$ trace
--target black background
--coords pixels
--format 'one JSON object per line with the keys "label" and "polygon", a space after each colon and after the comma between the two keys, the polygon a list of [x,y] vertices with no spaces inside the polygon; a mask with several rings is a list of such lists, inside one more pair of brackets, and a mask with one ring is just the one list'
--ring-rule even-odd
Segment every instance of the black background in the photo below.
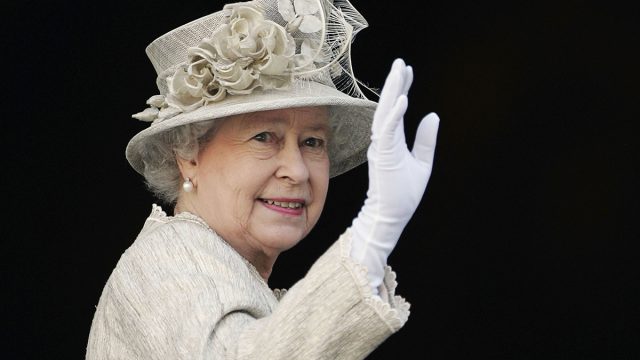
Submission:
{"label": "black background", "polygon": [[[405,122],[410,144],[420,118],[432,110],[442,117],[433,173],[422,203],[389,261],[398,274],[399,292],[413,305],[407,325],[375,350],[370,359],[398,358],[457,359],[478,356],[506,359],[640,359],[640,282],[637,247],[638,235],[638,143],[635,129],[638,118],[638,11],[593,1],[523,2],[504,3],[470,1],[426,2],[353,0],[371,25],[356,37],[352,55],[356,76],[371,86],[380,88],[394,58],[401,57],[414,67],[415,78]],[[144,108],[147,97],[157,93],[154,70],[143,52],[147,44],[162,33],[221,8],[218,1],[169,2],[165,1],[47,2],[25,1],[5,6],[1,42],[3,65],[2,125],[4,218],[2,222],[3,260],[3,358],[83,358],[90,325],[102,288],[122,252],[131,244],[155,201],[125,160],[124,149],[130,137],[147,125],[129,117]],[[322,220],[307,239],[280,257],[269,283],[276,287],[289,287],[302,276],[316,257],[348,226],[360,207],[366,190],[366,164],[333,180]]]}

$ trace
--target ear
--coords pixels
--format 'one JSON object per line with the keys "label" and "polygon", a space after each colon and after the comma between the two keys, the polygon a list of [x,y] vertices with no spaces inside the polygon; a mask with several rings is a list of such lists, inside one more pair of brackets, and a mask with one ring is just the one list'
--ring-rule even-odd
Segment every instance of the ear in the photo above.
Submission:
{"label": "ear", "polygon": [[190,178],[195,184],[195,176],[197,172],[198,163],[196,159],[188,160],[176,155],[176,160],[183,179]]}

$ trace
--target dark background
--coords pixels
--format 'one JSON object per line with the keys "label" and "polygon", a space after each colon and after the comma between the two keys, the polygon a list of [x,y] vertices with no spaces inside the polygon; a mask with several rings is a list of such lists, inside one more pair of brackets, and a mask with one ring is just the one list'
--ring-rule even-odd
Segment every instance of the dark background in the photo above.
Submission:
{"label": "dark background", "polygon": [[[463,359],[473,356],[506,359],[640,359],[640,282],[638,256],[638,148],[636,132],[639,73],[637,9],[621,8],[595,1],[521,2],[517,4],[470,1],[352,1],[371,24],[357,36],[352,49],[355,74],[371,86],[380,88],[394,58],[401,57],[414,67],[415,78],[405,122],[410,144],[421,116],[435,110],[442,119],[433,173],[422,203],[389,261],[398,274],[399,292],[413,305],[407,325],[381,345],[369,358]],[[218,1],[169,2],[165,1],[55,2],[27,1],[4,5],[1,44],[3,63],[2,127],[3,193],[6,203],[2,224],[3,358],[83,359],[91,321],[102,288],[122,252],[132,243],[154,201],[123,155],[128,139],[147,125],[129,117],[145,107],[146,98],[157,93],[154,71],[143,50],[148,43],[164,32],[221,8]],[[321,223],[299,246],[281,255],[270,282],[274,287],[289,287],[302,276],[317,256],[348,226],[362,204],[366,188],[366,164],[333,180]]]}

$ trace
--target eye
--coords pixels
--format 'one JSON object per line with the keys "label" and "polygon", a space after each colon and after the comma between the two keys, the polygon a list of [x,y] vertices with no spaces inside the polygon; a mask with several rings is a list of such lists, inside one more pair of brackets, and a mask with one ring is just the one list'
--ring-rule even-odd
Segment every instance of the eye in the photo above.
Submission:
{"label": "eye", "polygon": [[267,132],[263,132],[254,136],[252,139],[261,142],[267,142],[271,140],[273,136],[269,133]]}
{"label": "eye", "polygon": [[324,147],[325,142],[323,139],[315,138],[308,138],[303,141],[303,143],[304,145],[309,147],[316,148],[320,148]]}

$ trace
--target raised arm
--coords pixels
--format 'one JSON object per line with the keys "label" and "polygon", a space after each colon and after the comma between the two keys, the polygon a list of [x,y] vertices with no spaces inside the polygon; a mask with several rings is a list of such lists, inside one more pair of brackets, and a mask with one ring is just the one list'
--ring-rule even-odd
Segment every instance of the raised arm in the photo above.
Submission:
{"label": "raised arm", "polygon": [[396,59],[385,82],[375,114],[372,129],[371,143],[367,153],[368,161],[369,186],[364,204],[351,227],[353,239],[351,254],[352,258],[367,267],[369,280],[375,293],[382,282],[387,258],[393,250],[403,230],[419,204],[426,188],[431,173],[439,121],[438,116],[432,112],[423,118],[418,128],[413,148],[409,151],[405,139],[403,117],[408,105],[407,95],[413,80],[412,68],[408,66],[400,59]]}

